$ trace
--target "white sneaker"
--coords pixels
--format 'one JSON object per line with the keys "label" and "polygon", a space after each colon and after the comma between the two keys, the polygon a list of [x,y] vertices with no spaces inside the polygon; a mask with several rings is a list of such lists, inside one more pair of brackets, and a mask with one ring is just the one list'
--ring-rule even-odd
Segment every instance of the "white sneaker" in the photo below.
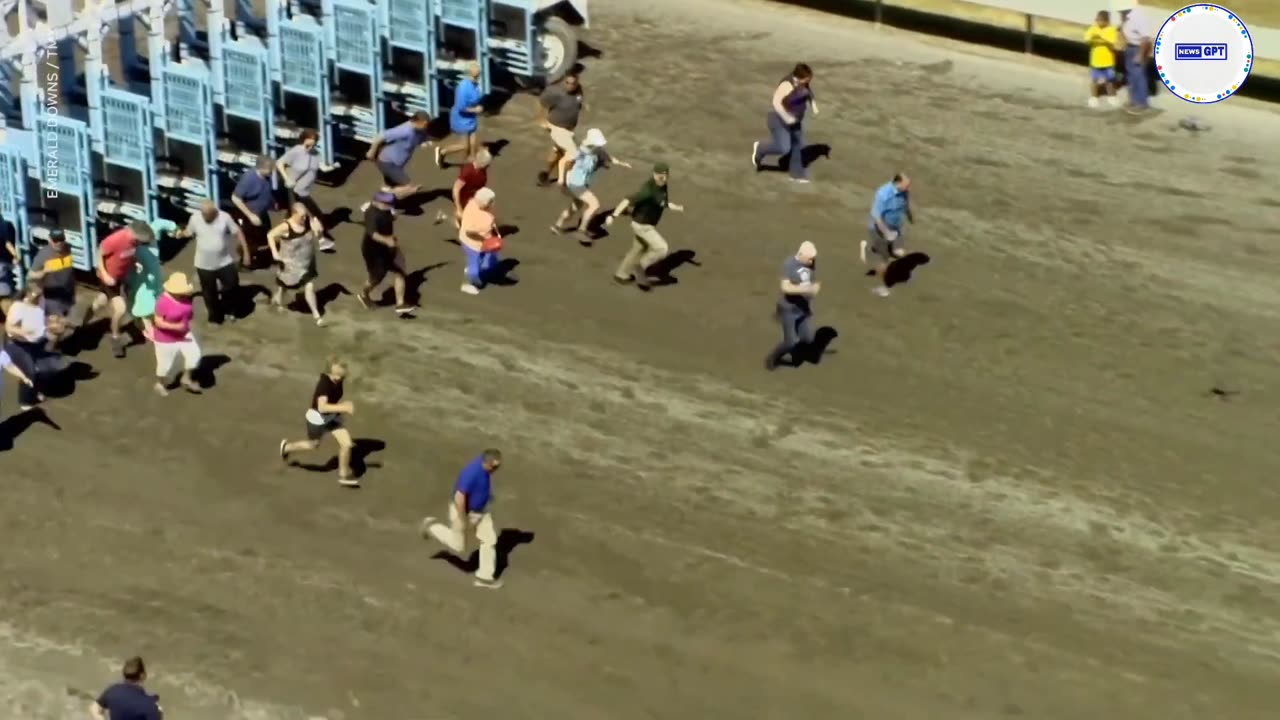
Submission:
{"label": "white sneaker", "polygon": [[422,538],[427,539],[431,538],[430,528],[436,523],[436,517],[428,516],[423,518],[420,524],[419,531]]}
{"label": "white sneaker", "polygon": [[442,148],[438,147],[434,147],[434,155],[435,163],[438,168],[444,168],[443,159]]}
{"label": "white sneaker", "polygon": [[867,241],[863,240],[864,241],[860,241],[859,251],[860,255],[860,261],[865,264],[866,262],[866,256],[868,245]]}
{"label": "white sneaker", "polygon": [[759,170],[758,155],[758,149],[760,143],[757,141],[753,143],[752,149],[751,162],[753,169]]}
{"label": "white sneaker", "polygon": [[1088,107],[1094,109],[1099,108],[1099,99],[1096,97],[1090,97],[1088,100]]}
{"label": "white sneaker", "polygon": [[318,244],[318,249],[322,252],[333,252],[336,248],[336,244],[333,240],[326,238],[322,238]]}
{"label": "white sneaker", "polygon": [[1111,107],[1115,108],[1120,106],[1120,97],[1112,95],[1108,97],[1108,103]]}
{"label": "white sneaker", "polygon": [[472,295],[477,295],[481,292],[476,286],[469,284],[464,284],[460,287],[460,291],[465,294]]}
{"label": "white sneaker", "polygon": [[359,208],[361,212],[367,212],[370,206],[371,206],[371,202],[365,202]]}

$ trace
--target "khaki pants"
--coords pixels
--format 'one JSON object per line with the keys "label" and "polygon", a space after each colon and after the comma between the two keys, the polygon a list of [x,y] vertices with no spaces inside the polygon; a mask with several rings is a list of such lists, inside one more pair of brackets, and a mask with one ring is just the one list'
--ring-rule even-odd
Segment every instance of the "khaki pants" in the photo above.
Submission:
{"label": "khaki pants", "polygon": [[449,507],[449,526],[436,522],[428,528],[431,536],[459,557],[465,559],[467,552],[467,530],[474,530],[475,536],[479,543],[479,566],[475,574],[478,579],[489,581],[494,580],[496,568],[496,554],[497,536],[491,514],[487,512],[479,513],[469,513],[465,527],[455,505],[451,503]]}
{"label": "khaki pants", "polygon": [[631,248],[618,267],[616,277],[625,278],[634,277],[638,280],[643,280],[645,271],[669,254],[669,247],[666,241],[654,226],[632,222],[631,226],[635,237]]}

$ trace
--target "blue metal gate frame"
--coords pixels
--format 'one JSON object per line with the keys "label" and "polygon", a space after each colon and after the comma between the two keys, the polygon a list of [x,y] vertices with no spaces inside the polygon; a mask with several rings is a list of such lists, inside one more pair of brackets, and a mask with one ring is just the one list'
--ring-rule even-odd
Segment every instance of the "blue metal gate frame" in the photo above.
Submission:
{"label": "blue metal gate frame", "polygon": [[8,135],[17,134],[10,130],[0,148],[0,221],[11,225],[18,255],[14,264],[12,280],[16,287],[21,287],[31,258],[32,250],[28,224],[26,196],[26,185],[28,176],[27,159],[22,150],[21,144]]}
{"label": "blue metal gate frame", "polygon": [[437,32],[432,0],[388,0],[381,4],[386,41],[389,49],[400,49],[420,56],[424,74],[424,84],[403,89],[411,91],[402,93],[407,114],[420,110],[435,116],[439,111],[439,96],[437,84]]}
{"label": "blue metal gate frame", "polygon": [[323,163],[331,166],[334,162],[332,123],[329,118],[330,82],[325,55],[324,30],[312,17],[295,17],[280,24],[281,80],[281,94],[295,94],[314,100],[317,110],[314,129],[320,134],[319,149]]}
{"label": "blue metal gate frame", "polygon": [[164,97],[164,130],[166,141],[173,140],[190,144],[199,148],[204,166],[204,178],[195,180],[204,184],[201,188],[188,188],[191,192],[218,202],[219,189],[215,179],[215,135],[211,75],[203,67],[174,64],[165,67],[162,74],[162,90]]}
{"label": "blue metal gate frame", "polygon": [[[475,39],[476,58],[473,59],[481,65],[481,91],[487,95],[491,90],[489,31],[489,0],[433,0],[434,21],[440,25],[440,36],[443,37],[445,28],[452,27],[472,33]],[[437,68],[444,70],[448,69],[460,73],[461,67],[450,67],[448,63],[437,62]]]}
{"label": "blue metal gate frame", "polygon": [[154,132],[150,98],[128,91],[112,88],[102,91],[103,153],[104,163],[140,172],[145,198],[145,204],[142,209],[146,220],[156,215],[156,186]]}
{"label": "blue metal gate frame", "polygon": [[361,115],[351,114],[355,122],[357,138],[366,142],[385,129],[385,113],[382,95],[383,79],[383,58],[381,38],[379,30],[379,7],[365,0],[325,0],[327,15],[332,20],[328,30],[335,80],[339,71],[361,75],[367,78],[370,90],[370,115],[361,123]]}
{"label": "blue metal gate frame", "polygon": [[79,227],[67,227],[64,219],[63,229],[71,246],[75,268],[90,272],[96,261],[97,240],[96,235],[96,206],[93,195],[92,170],[92,158],[88,124],[60,116],[42,115],[35,120],[36,163],[40,185],[46,199],[59,198],[64,195],[76,198],[80,208]]}

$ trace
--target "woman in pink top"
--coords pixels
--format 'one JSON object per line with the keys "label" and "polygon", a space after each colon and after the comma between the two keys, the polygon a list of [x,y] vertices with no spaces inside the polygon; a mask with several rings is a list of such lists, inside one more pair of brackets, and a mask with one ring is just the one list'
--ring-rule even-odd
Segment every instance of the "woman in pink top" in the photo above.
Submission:
{"label": "woman in pink top", "polygon": [[201,394],[201,387],[193,378],[193,374],[198,368],[202,358],[200,349],[190,330],[193,316],[192,298],[196,291],[184,273],[174,273],[164,282],[163,291],[155,306],[153,339],[157,361],[155,390],[162,396],[167,396],[180,360],[182,365],[181,386],[190,393]]}

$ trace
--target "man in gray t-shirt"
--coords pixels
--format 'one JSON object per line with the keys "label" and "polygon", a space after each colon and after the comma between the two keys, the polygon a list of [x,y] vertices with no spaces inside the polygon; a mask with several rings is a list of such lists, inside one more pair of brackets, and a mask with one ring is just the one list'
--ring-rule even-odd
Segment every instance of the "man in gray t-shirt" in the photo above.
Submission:
{"label": "man in gray t-shirt", "polygon": [[561,84],[549,87],[543,91],[539,99],[539,122],[548,132],[553,146],[548,157],[548,163],[545,171],[539,173],[538,179],[540,184],[546,185],[559,180],[551,174],[556,172],[561,158],[565,155],[574,156],[577,150],[575,135],[581,112],[585,106],[583,89],[577,76],[572,74],[565,77]]}
{"label": "man in gray t-shirt", "polygon": [[182,236],[194,238],[195,250],[194,262],[209,321],[214,324],[222,324],[228,312],[234,320],[240,311],[240,290],[236,254],[246,246],[246,240],[240,227],[228,213],[219,209],[212,201],[205,200],[199,211],[192,214]]}
{"label": "man in gray t-shirt", "polygon": [[[311,194],[320,173],[330,170],[322,165],[317,149],[318,135],[315,131],[308,129],[301,132],[300,142],[289,149],[277,160],[276,169],[290,195],[290,204],[300,203],[306,207],[309,213],[327,228],[327,215],[318,205]],[[319,249],[323,252],[333,252],[336,244],[328,237],[327,232],[319,241]]]}
{"label": "man in gray t-shirt", "polygon": [[799,365],[803,358],[799,355],[813,343],[814,337],[811,321],[813,313],[811,302],[820,290],[820,283],[816,281],[816,245],[807,241],[802,243],[796,254],[784,262],[780,286],[781,295],[778,299],[776,313],[782,329],[783,339],[767,357],[765,364],[767,370],[775,370],[785,357],[790,356],[793,364]]}

